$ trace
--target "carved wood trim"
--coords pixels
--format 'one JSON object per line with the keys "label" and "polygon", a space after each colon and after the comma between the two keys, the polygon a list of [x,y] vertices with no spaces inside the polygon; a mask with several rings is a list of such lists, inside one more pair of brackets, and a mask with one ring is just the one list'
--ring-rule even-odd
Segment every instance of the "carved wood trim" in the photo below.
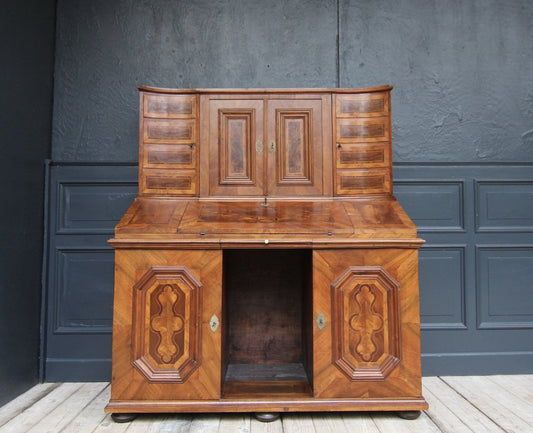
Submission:
{"label": "carved wood trim", "polygon": [[332,301],[333,333],[332,346],[334,365],[352,381],[363,380],[383,380],[399,365],[401,358],[399,324],[399,284],[381,266],[351,266],[340,277],[331,284]]}
{"label": "carved wood trim", "polygon": [[202,285],[184,266],[162,267],[154,266],[149,269],[134,286],[133,311],[133,330],[132,365],[150,382],[166,382],[183,383],[200,364],[200,335],[201,323],[200,318]]}

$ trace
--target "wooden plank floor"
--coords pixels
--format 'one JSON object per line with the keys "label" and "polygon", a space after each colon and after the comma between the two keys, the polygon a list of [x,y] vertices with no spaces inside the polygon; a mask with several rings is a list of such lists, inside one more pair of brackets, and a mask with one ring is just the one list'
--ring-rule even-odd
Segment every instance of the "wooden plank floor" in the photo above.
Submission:
{"label": "wooden plank floor", "polygon": [[42,433],[247,433],[358,433],[447,432],[451,433],[476,432],[485,433],[496,432],[533,433],[533,375],[508,376],[428,377],[423,378],[424,394],[431,408],[414,421],[403,420],[391,413],[317,413],[285,414],[274,423],[260,423],[248,414],[201,415],[159,414],[140,415],[133,423],[116,424],[102,411],[109,398],[109,383],[51,383],[38,385],[19,397],[0,408],[0,433],[37,432]]}

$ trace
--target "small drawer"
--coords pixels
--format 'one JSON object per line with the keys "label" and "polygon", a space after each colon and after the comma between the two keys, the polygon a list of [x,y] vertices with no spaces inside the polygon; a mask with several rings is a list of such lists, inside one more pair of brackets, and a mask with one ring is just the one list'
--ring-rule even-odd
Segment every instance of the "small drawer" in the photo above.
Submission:
{"label": "small drawer", "polygon": [[196,121],[183,119],[170,120],[148,119],[144,119],[143,126],[143,139],[144,143],[160,143],[164,144],[181,143],[196,143]]}
{"label": "small drawer", "polygon": [[143,195],[174,196],[187,196],[196,195],[197,187],[197,175],[195,170],[170,170],[148,169],[141,170],[141,187]]}
{"label": "small drawer", "polygon": [[196,118],[196,95],[168,95],[150,94],[144,93],[144,103],[143,105],[144,117],[153,118]]}
{"label": "small drawer", "polygon": [[376,169],[374,170],[337,170],[336,177],[336,195],[353,196],[358,196],[370,194],[392,194],[392,188],[390,171],[385,169]]}
{"label": "small drawer", "polygon": [[390,165],[390,148],[389,144],[345,144],[337,143],[336,150],[336,166],[341,169],[362,168],[389,167]]}
{"label": "small drawer", "polygon": [[196,143],[192,143],[188,144],[177,144],[173,145],[163,144],[145,144],[142,157],[142,166],[150,168],[177,168],[182,169],[184,168],[196,168]]}
{"label": "small drawer", "polygon": [[336,138],[337,142],[370,142],[389,141],[390,134],[389,131],[389,117],[377,117],[375,118],[340,118],[336,119]]}
{"label": "small drawer", "polygon": [[389,92],[381,92],[379,93],[370,93],[341,95],[336,95],[336,117],[374,117],[385,116],[389,114]]}

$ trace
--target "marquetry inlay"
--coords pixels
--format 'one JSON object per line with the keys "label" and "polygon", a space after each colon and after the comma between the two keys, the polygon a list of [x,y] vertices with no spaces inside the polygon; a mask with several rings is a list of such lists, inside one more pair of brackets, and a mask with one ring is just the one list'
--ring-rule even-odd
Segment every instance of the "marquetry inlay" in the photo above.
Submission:
{"label": "marquetry inlay", "polygon": [[150,348],[152,355],[162,363],[168,364],[173,362],[183,354],[184,350],[183,344],[184,318],[183,314],[185,309],[185,294],[181,291],[177,285],[165,285],[160,287],[151,294],[151,310],[158,309],[157,313],[151,315],[151,329],[158,334],[159,340]]}
{"label": "marquetry inlay", "polygon": [[399,338],[398,320],[399,310],[398,297],[399,285],[382,267],[374,267],[352,266],[345,271],[332,285],[333,308],[334,316],[339,318],[333,324],[334,331],[333,348],[335,365],[347,376],[352,380],[370,380],[383,379],[398,365],[400,358],[399,346],[397,342]]}
{"label": "marquetry inlay", "polygon": [[200,326],[199,317],[201,283],[185,268],[177,266],[175,267],[153,267],[134,285],[134,306],[133,365],[149,382],[172,382],[183,383],[198,366]]}
{"label": "marquetry inlay", "polygon": [[378,347],[374,341],[374,337],[382,328],[384,323],[383,316],[375,310],[374,306],[377,298],[375,293],[376,289],[373,285],[363,284],[356,287],[353,295],[357,312],[350,317],[349,322],[351,330],[359,336],[359,343],[350,348],[366,362],[371,361],[378,350]]}

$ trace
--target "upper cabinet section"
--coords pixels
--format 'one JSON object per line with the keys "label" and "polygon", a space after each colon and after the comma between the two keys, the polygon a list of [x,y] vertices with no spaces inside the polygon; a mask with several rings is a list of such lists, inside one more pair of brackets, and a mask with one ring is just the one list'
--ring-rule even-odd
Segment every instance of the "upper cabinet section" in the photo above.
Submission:
{"label": "upper cabinet section", "polygon": [[208,120],[208,125],[202,124],[202,132],[207,140],[202,140],[201,161],[209,161],[209,171],[201,173],[201,195],[221,197],[260,196],[276,197],[323,196],[325,191],[331,196],[331,164],[324,165],[324,161],[331,161],[331,146],[323,144],[331,142],[330,95],[315,94],[290,95],[201,95],[202,116]]}
{"label": "upper cabinet section", "polygon": [[155,94],[141,91],[140,96],[140,143],[139,166],[139,196],[195,196],[198,192],[198,134],[198,96],[194,94],[190,95],[168,94]]}
{"label": "upper cabinet section", "polygon": [[140,95],[140,147],[139,188],[141,196],[258,197],[281,198],[386,195],[392,195],[390,113],[390,87],[367,89],[277,89],[270,90],[220,89],[179,90],[142,87]]}
{"label": "upper cabinet section", "polygon": [[370,92],[354,94],[337,94],[333,96],[335,100],[335,180],[335,195],[340,196],[381,195],[392,195],[392,165],[390,107],[390,90],[377,92]]}

